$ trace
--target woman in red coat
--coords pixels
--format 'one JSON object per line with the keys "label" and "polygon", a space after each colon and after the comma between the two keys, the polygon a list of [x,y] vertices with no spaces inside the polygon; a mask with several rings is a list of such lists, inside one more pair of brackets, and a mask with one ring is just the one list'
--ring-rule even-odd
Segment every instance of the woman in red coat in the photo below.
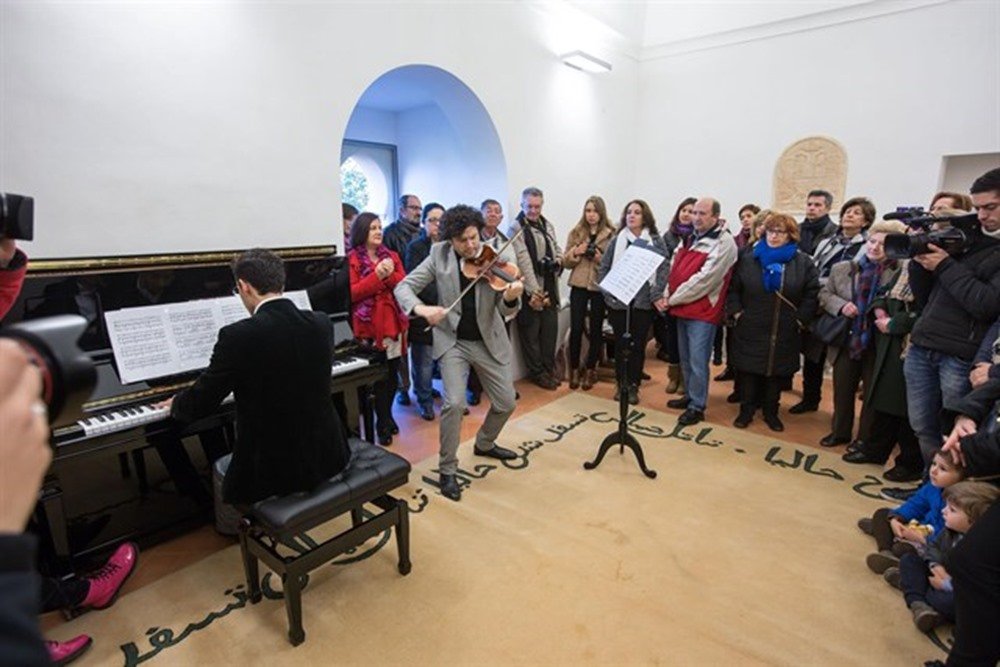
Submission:
{"label": "woman in red coat", "polygon": [[393,295],[393,287],[406,276],[402,262],[396,253],[382,245],[382,223],[376,214],[365,212],[357,216],[352,224],[350,237],[351,249],[348,253],[352,308],[352,326],[355,337],[368,342],[377,349],[385,351],[387,359],[387,377],[375,384],[376,431],[378,443],[387,446],[391,444],[393,435],[399,431],[391,412],[392,400],[397,390],[399,358],[406,353],[406,331],[409,320],[402,312]]}

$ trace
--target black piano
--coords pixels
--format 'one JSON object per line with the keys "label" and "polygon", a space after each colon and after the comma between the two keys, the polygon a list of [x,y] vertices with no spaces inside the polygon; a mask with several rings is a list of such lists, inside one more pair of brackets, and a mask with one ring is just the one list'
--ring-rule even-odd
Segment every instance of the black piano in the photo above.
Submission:
{"label": "black piano", "polygon": [[[126,385],[120,381],[106,329],[104,313],[128,307],[184,302],[230,295],[234,283],[229,264],[238,251],[131,256],[29,260],[29,270],[21,293],[2,325],[60,314],[82,315],[88,323],[79,343],[96,366],[98,382],[79,422],[53,429],[53,461],[34,520],[43,539],[43,569],[55,575],[71,571],[76,560],[83,560],[124,539],[137,539],[147,544],[169,537],[209,520],[207,508],[184,495],[152,445],[166,436],[177,441],[200,475],[210,483],[209,457],[232,444],[234,412],[230,398],[214,415],[182,429],[162,410],[151,406],[193,383],[199,371]],[[331,373],[331,393],[348,431],[373,441],[371,386],[385,374],[384,357],[356,346],[350,333],[348,276],[345,258],[335,256],[333,246],[275,249],[285,262],[287,275],[286,291],[307,290],[313,309],[330,314],[338,344]]]}

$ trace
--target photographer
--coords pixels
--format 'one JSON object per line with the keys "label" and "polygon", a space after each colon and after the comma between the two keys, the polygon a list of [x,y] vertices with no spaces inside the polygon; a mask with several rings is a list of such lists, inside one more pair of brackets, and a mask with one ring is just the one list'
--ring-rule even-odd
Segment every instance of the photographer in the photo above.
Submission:
{"label": "photographer", "polygon": [[0,458],[3,462],[0,474],[0,571],[0,663],[15,665],[44,665],[51,664],[37,624],[39,582],[34,567],[36,543],[35,537],[22,533],[35,505],[42,480],[51,460],[52,453],[47,443],[49,433],[44,405],[38,399],[41,388],[41,376],[29,365],[26,355],[15,342],[0,339],[0,425]]}
{"label": "photographer", "polygon": [[978,224],[969,231],[967,243],[953,256],[931,242],[928,252],[915,255],[910,266],[909,279],[917,307],[922,313],[914,327],[904,366],[911,425],[919,440],[924,461],[928,463],[932,451],[940,446],[945,427],[938,416],[942,407],[950,407],[967,394],[971,388],[969,377],[973,360],[987,331],[1000,314],[1000,173],[1000,169],[994,169],[975,180],[971,188],[973,202],[978,212]]}
{"label": "photographer", "polygon": [[15,239],[0,236],[0,321],[4,318],[19,294],[27,269],[27,258],[23,251],[17,249]]}

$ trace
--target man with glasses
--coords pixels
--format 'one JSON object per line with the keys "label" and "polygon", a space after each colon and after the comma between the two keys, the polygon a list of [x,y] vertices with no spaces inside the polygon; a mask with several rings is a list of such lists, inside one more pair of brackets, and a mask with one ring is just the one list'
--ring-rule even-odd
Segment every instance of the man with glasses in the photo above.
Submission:
{"label": "man with glasses", "polygon": [[[405,258],[407,245],[420,233],[420,226],[422,210],[421,200],[414,194],[405,194],[399,198],[397,219],[383,230],[383,245],[394,252],[401,258]],[[412,403],[409,395],[410,385],[409,370],[406,355],[400,357],[399,372],[399,388],[396,401],[403,406],[408,406]]]}
{"label": "man with glasses", "polygon": [[653,303],[659,310],[668,312],[676,318],[679,348],[686,396],[666,402],[668,407],[685,410],[678,419],[678,423],[686,426],[703,421],[708,397],[709,366],[716,330],[722,320],[729,283],[738,254],[736,243],[731,234],[720,222],[721,207],[717,199],[701,198],[695,204],[693,210],[693,232],[671,256],[668,282],[661,299]]}

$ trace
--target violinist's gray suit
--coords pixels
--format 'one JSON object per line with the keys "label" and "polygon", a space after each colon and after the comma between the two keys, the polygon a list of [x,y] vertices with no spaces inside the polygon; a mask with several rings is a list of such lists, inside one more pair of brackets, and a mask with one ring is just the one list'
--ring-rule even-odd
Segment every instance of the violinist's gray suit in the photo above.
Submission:
{"label": "violinist's gray suit", "polygon": [[[520,307],[520,299],[508,305],[500,293],[481,280],[470,290],[474,294],[476,321],[481,341],[459,337],[459,325],[464,305],[470,301],[459,302],[435,328],[433,355],[439,361],[444,389],[443,405],[441,415],[439,473],[455,474],[458,462],[457,456],[461,419],[466,406],[465,390],[470,366],[475,369],[490,400],[491,407],[476,437],[475,447],[481,451],[490,450],[515,407],[515,393],[513,385],[511,344],[504,325],[505,318],[516,315]],[[395,287],[394,294],[403,311],[410,314],[417,305],[422,304],[417,295],[431,282],[436,282],[439,304],[425,304],[449,307],[460,295],[460,260],[449,240],[433,244],[427,258],[411,272]]]}

